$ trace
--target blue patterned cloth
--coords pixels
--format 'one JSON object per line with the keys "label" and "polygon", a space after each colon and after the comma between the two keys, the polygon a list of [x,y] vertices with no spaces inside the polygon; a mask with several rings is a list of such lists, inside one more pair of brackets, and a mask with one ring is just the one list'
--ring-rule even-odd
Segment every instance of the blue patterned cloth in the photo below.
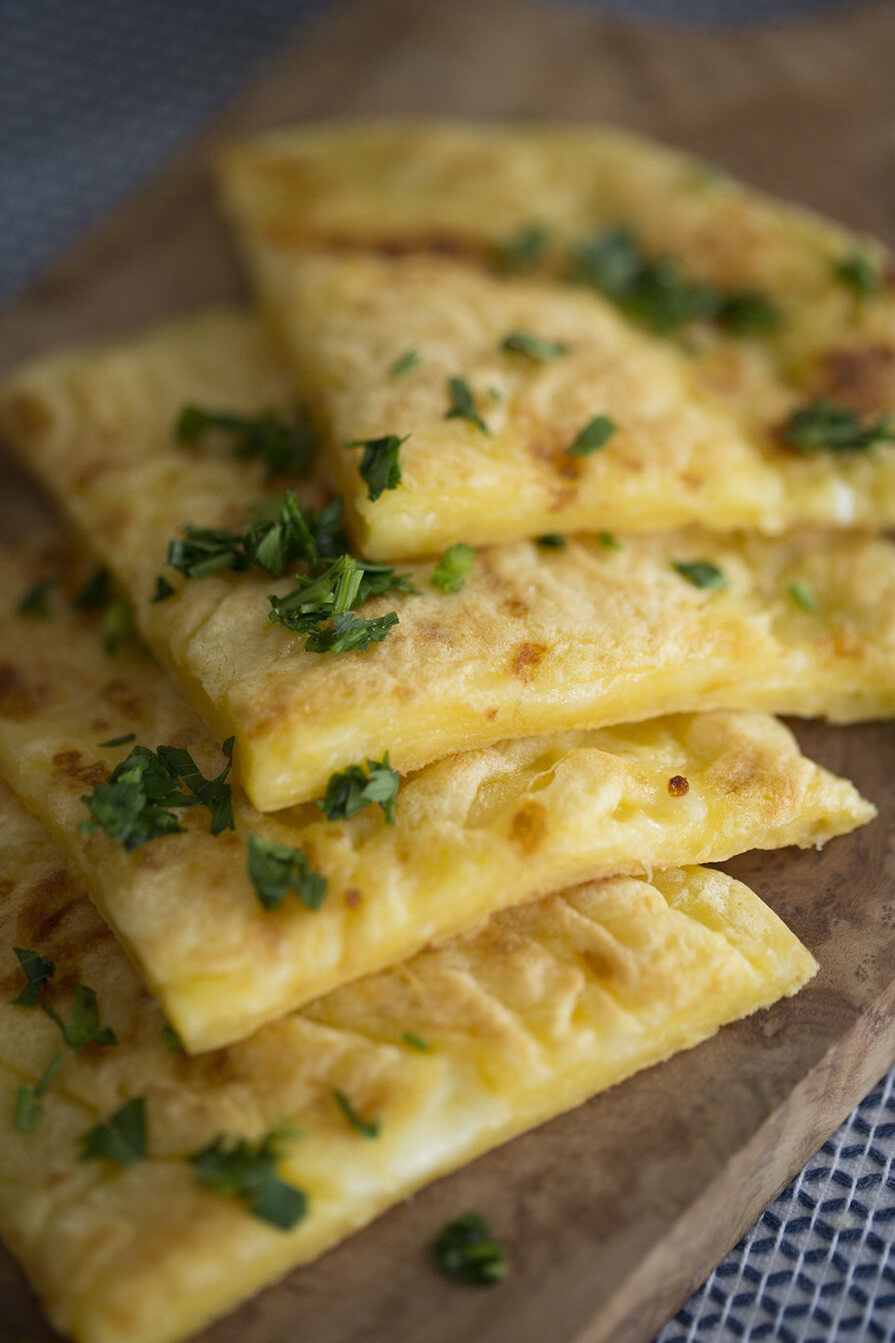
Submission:
{"label": "blue patterned cloth", "polygon": [[[325,8],[324,0],[0,0],[3,70],[0,80],[0,299],[10,296],[69,239],[147,174],[245,81],[303,17]],[[659,1336],[657,1343],[725,1343],[729,1340],[773,1340],[777,1343],[826,1343],[832,1339],[895,1341],[895,1071],[849,1119]],[[740,22],[817,9],[825,0],[607,0],[602,8],[668,20]]]}

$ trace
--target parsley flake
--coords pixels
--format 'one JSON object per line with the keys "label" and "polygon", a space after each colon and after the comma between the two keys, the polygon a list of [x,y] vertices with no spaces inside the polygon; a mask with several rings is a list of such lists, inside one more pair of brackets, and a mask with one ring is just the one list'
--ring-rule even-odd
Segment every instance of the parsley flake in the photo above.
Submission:
{"label": "parsley flake", "polygon": [[460,418],[471,423],[487,436],[491,436],[491,432],[486,423],[477,410],[471,389],[467,381],[461,377],[456,376],[448,378],[448,390],[450,401],[449,410],[444,414],[444,419]]}
{"label": "parsley flake", "polygon": [[564,549],[567,545],[567,541],[565,537],[556,533],[548,533],[536,538],[536,545],[544,549]]}
{"label": "parsley flake", "polygon": [[373,643],[382,642],[399,622],[397,613],[391,612],[379,618],[365,619],[350,612],[333,617],[331,626],[316,629],[307,637],[306,648],[310,652],[339,654],[351,651],[364,651]]}
{"label": "parsley flake", "polygon": [[419,353],[416,349],[410,348],[399,357],[390,365],[389,372],[391,377],[396,378],[401,377],[415,369],[420,364],[420,357]]}
{"label": "parsley flake", "polygon": [[805,612],[813,613],[818,611],[820,606],[818,599],[810,588],[803,581],[795,581],[788,586],[788,594],[798,607]]}
{"label": "parsley flake", "polygon": [[882,416],[865,426],[855,411],[824,398],[820,398],[795,410],[782,427],[781,436],[783,443],[802,452],[826,450],[836,453],[848,453],[868,450],[877,443],[895,441],[895,420],[889,415]]}
{"label": "parsley flake", "polygon": [[569,348],[564,342],[540,338],[524,331],[513,331],[504,337],[501,343],[501,348],[504,352],[521,354],[539,362],[549,362],[567,353]]}
{"label": "parsley flake", "polygon": [[303,407],[297,410],[291,422],[274,412],[266,412],[254,417],[205,410],[195,405],[185,405],[181,411],[174,425],[174,436],[183,443],[195,443],[209,431],[219,431],[229,436],[234,455],[239,458],[258,458],[263,462],[268,478],[289,474],[306,474],[310,468],[314,445],[314,435],[309,415]]}
{"label": "parsley flake", "polygon": [[156,579],[156,586],[153,595],[150,600],[154,604],[158,603],[167,599],[175,594],[176,590],[174,586],[162,575],[158,575]]}
{"label": "parsley flake", "polygon": [[99,567],[91,574],[73,600],[73,604],[76,609],[83,610],[100,609],[108,605],[112,597],[111,575],[108,569],[104,567]]}
{"label": "parsley flake", "polygon": [[26,591],[19,601],[17,607],[17,613],[21,616],[45,619],[50,618],[49,595],[59,582],[55,576],[37,581]]}
{"label": "parsley flake", "polygon": [[67,1024],[56,1009],[47,1002],[41,1003],[42,1010],[56,1023],[68,1048],[76,1054],[91,1044],[106,1046],[118,1044],[116,1034],[110,1027],[101,1027],[96,995],[94,990],[82,984],[77,984],[75,988],[71,1019]]}
{"label": "parsley flake", "polygon": [[97,744],[101,748],[112,748],[131,743],[136,740],[136,734],[132,732]]}
{"label": "parsley flake", "polygon": [[276,1173],[277,1148],[282,1136],[280,1130],[273,1130],[256,1143],[240,1140],[230,1145],[220,1136],[207,1147],[189,1157],[199,1184],[223,1196],[235,1198],[245,1204],[250,1214],[284,1231],[290,1230],[308,1214],[308,1199],[304,1191],[281,1180]]}
{"label": "parsley flake", "polygon": [[250,833],[247,846],[248,872],[261,905],[267,910],[278,910],[289,893],[295,893],[307,908],[317,911],[323,903],[327,889],[327,877],[311,869],[310,862],[303,850],[263,839]]}
{"label": "parsley flake", "polygon": [[731,334],[738,336],[752,335],[777,329],[781,321],[781,315],[778,307],[766,295],[756,290],[733,291],[722,297],[719,303],[715,320],[720,327]]}
{"label": "parsley flake", "polygon": [[183,1042],[177,1032],[170,1024],[166,1023],[162,1026],[161,1033],[161,1038],[165,1051],[172,1053],[185,1053]]}
{"label": "parsley flake", "polygon": [[468,544],[460,542],[453,545],[446,550],[434,568],[430,580],[431,584],[446,593],[454,593],[460,590],[473,567],[475,559],[475,552]]}
{"label": "parsley flake", "polygon": [[389,756],[387,751],[380,762],[366,760],[367,773],[361,765],[352,765],[342,772],[334,773],[329,779],[324,798],[317,801],[316,805],[324,812],[328,820],[348,820],[372,804],[378,804],[383,812],[387,824],[395,825],[395,811],[400,781],[399,773],[390,767]]}
{"label": "parsley flake", "polygon": [[865,253],[856,252],[839,259],[833,263],[833,272],[836,277],[850,288],[860,297],[872,296],[881,290],[883,282],[879,267],[873,259]]}
{"label": "parsley flake", "polygon": [[381,1125],[378,1119],[368,1119],[359,1114],[354,1108],[346,1094],[341,1089],[335,1088],[333,1092],[334,1097],[345,1118],[353,1128],[365,1138],[372,1140],[379,1136]]}
{"label": "parsley flake", "polygon": [[17,1091],[14,1112],[14,1127],[17,1132],[26,1133],[34,1131],[43,1114],[43,1098],[66,1058],[63,1052],[57,1052],[52,1058],[38,1080],[33,1086],[21,1085]]}
{"label": "parsley flake", "polygon": [[567,455],[583,457],[600,450],[609,442],[616,432],[616,426],[613,420],[605,415],[597,415],[590,420],[579,432],[571,444],[566,450]]}
{"label": "parsley flake", "polygon": [[430,1048],[429,1044],[416,1033],[409,1031],[405,1031],[401,1037],[402,1042],[410,1047],[420,1052],[428,1052]]}
{"label": "parsley flake", "polygon": [[543,260],[548,246],[549,237],[547,231],[541,225],[531,224],[522,227],[512,235],[497,243],[495,250],[495,260],[499,269],[509,271],[530,269]]}
{"label": "parsley flake", "polygon": [[146,1128],[146,1103],[144,1097],[134,1097],[126,1102],[103,1123],[96,1125],[81,1137],[80,1162],[95,1159],[105,1159],[125,1168],[136,1164],[145,1158],[147,1153]]}
{"label": "parsley flake", "polygon": [[398,436],[393,433],[375,438],[348,440],[342,445],[347,448],[363,447],[359,471],[368,488],[367,499],[373,502],[377,501],[385,491],[396,489],[402,480],[402,471],[399,459],[400,448],[410,435]]}
{"label": "parsley flake", "polygon": [[436,1267],[446,1276],[456,1281],[476,1285],[494,1285],[507,1277],[508,1267],[502,1248],[491,1238],[489,1227],[479,1214],[468,1212],[445,1226],[433,1244],[433,1256]]}
{"label": "parsley flake", "polygon": [[26,976],[27,982],[25,986],[16,997],[10,1000],[13,1004],[28,1007],[36,1005],[41,997],[45,986],[55,976],[55,964],[35,951],[14,946],[13,950]]}
{"label": "parsley flake", "polygon": [[129,600],[124,595],[118,595],[111,598],[104,611],[102,627],[104,650],[111,656],[133,635],[133,612]]}
{"label": "parsley flake", "polygon": [[724,589],[727,585],[727,580],[722,570],[709,561],[696,560],[692,561],[673,561],[673,566],[679,575],[695,587],[701,589]]}
{"label": "parsley flake", "polygon": [[604,548],[613,551],[620,551],[624,548],[621,542],[617,540],[613,533],[603,530],[597,533],[599,542]]}

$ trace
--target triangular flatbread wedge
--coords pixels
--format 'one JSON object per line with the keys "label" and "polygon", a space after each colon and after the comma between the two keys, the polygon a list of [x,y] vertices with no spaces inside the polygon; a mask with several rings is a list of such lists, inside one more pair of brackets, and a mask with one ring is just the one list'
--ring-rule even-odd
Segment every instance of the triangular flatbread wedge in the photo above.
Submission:
{"label": "triangular flatbread wedge", "polygon": [[[332,772],[390,752],[392,766],[404,774],[446,755],[508,739],[714,708],[755,709],[851,721],[895,712],[895,547],[883,540],[807,531],[779,540],[745,537],[722,539],[695,530],[653,538],[580,537],[555,550],[517,542],[479,552],[461,590],[448,593],[434,585],[431,562],[407,566],[414,593],[391,591],[308,634],[295,577],[272,578],[255,564],[183,580],[164,560],[185,525],[231,528],[250,515],[264,487],[261,466],[235,458],[219,443],[197,447],[175,441],[172,425],[188,402],[219,410],[268,411],[284,376],[276,360],[262,374],[263,334],[253,319],[237,314],[209,314],[157,330],[117,350],[79,352],[35,364],[9,379],[0,393],[0,427],[14,448],[121,579],[133,599],[139,629],[221,741],[235,735],[237,770],[253,804],[264,812],[322,795]],[[327,651],[347,627],[371,640],[366,650]],[[296,592],[295,627],[269,619]],[[154,601],[159,573],[175,592]]]}
{"label": "triangular flatbread wedge", "polygon": [[[798,990],[817,969],[811,956],[755,894],[721,872],[696,868],[584,886],[496,917],[472,937],[448,942],[402,966],[339,991],[232,1048],[200,1059],[186,1059],[109,931],[69,877],[61,853],[0,784],[0,929],[3,999],[0,1009],[0,1234],[26,1271],[55,1326],[81,1343],[176,1343],[295,1265],[308,1261],[426,1183],[642,1069],[706,1038],[720,1026]],[[68,1025],[76,982],[95,992],[100,1040],[75,1053],[40,1007],[10,1003],[27,985],[12,945],[51,960],[56,973],[35,991]],[[221,1153],[240,1140],[256,1146],[273,1130],[275,1163],[249,1194],[227,1193]],[[52,1081],[40,1081],[56,1054],[64,1059]]]}
{"label": "triangular flatbread wedge", "polygon": [[[219,747],[164,673],[135,644],[109,655],[103,648],[101,617],[72,608],[85,566],[58,544],[50,549],[0,553],[0,588],[21,593],[54,566],[68,574],[66,589],[48,598],[49,618],[0,615],[0,770],[32,811],[47,825],[190,1050],[207,1050],[230,1042],[342,983],[398,962],[430,942],[475,926],[492,912],[585,880],[727,858],[746,849],[818,845],[871,819],[875,811],[851,786],[806,759],[785,727],[765,715],[721,713],[652,720],[639,725],[507,742],[432,764],[401,783],[391,826],[384,808],[372,803],[353,816],[330,819],[314,804],[264,818],[232,787],[235,830],[213,834],[207,809],[174,810],[185,833],[163,834],[130,851],[124,832],[83,834],[93,815],[84,801],[137,746],[187,748],[206,777],[214,777],[224,764]],[[299,850],[328,885],[319,907],[308,907],[294,888],[265,906],[266,886],[251,879],[248,857],[258,839]]]}
{"label": "triangular flatbread wedge", "polygon": [[[770,201],[663,147],[612,132],[565,128],[347,123],[279,133],[236,148],[222,161],[222,190],[262,296],[291,353],[299,383],[315,404],[325,434],[328,470],[345,494],[355,542],[374,558],[414,557],[460,541],[478,545],[555,530],[655,531],[699,521],[713,528],[777,531],[799,524],[887,526],[895,522],[895,451],[883,412],[895,412],[895,299],[887,289],[884,249],[804,212]],[[369,499],[347,441],[387,434],[408,435],[402,484],[377,499]],[[821,397],[856,415],[850,449],[817,407],[793,429],[789,418]],[[611,441],[585,458],[567,453],[582,428],[600,414],[617,425]],[[480,422],[444,417],[452,404],[447,379],[464,379]],[[500,266],[501,244],[516,239],[516,267]],[[550,286],[516,278],[518,271],[553,275]],[[874,424],[879,428],[872,451],[860,434]],[[525,237],[541,237],[541,249],[519,249]]]}

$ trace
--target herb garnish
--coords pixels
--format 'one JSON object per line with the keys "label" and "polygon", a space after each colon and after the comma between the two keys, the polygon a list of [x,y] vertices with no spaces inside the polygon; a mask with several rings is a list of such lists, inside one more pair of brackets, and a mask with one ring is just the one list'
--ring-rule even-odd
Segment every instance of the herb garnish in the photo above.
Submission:
{"label": "herb garnish", "polygon": [[784,444],[804,452],[827,450],[836,453],[866,451],[878,442],[895,441],[895,421],[891,415],[882,415],[870,424],[864,425],[856,411],[823,398],[795,410],[783,425],[780,436]]}
{"label": "herb garnish", "polygon": [[181,411],[174,425],[174,436],[183,443],[195,443],[209,430],[221,431],[230,436],[234,455],[239,458],[258,458],[264,463],[268,479],[285,474],[306,474],[310,467],[314,445],[314,435],[309,415],[303,407],[297,410],[291,423],[276,413],[266,412],[254,417],[210,411],[194,405],[185,405]]}
{"label": "herb garnish", "polygon": [[535,542],[540,548],[549,549],[564,549],[567,545],[567,541],[564,536],[556,533],[548,533],[536,538]]}
{"label": "herb garnish", "polygon": [[176,590],[171,583],[160,574],[156,580],[156,586],[152,598],[150,599],[153,604],[163,601],[175,594]]}
{"label": "herb garnish", "polygon": [[364,651],[373,643],[383,642],[393,627],[399,623],[397,613],[391,612],[376,619],[365,619],[349,613],[334,616],[331,626],[319,628],[308,635],[305,647],[310,652],[339,654],[351,651]]}
{"label": "herb garnish", "polygon": [[277,1146],[284,1134],[276,1128],[256,1143],[241,1140],[229,1145],[224,1138],[218,1137],[207,1147],[188,1157],[200,1185],[224,1196],[236,1198],[245,1204],[252,1215],[284,1231],[290,1230],[307,1215],[308,1199],[304,1191],[281,1180],[276,1174]]}
{"label": "herb garnish", "polygon": [[601,545],[606,549],[614,551],[619,551],[623,549],[623,545],[611,532],[603,530],[597,533],[598,539]]}
{"label": "herb garnish", "polygon": [[35,951],[14,946],[13,950],[26,976],[27,982],[25,986],[16,997],[9,1001],[13,1004],[27,1007],[36,1006],[46,985],[55,976],[55,964]]}
{"label": "herb garnish", "polygon": [[794,581],[787,587],[788,594],[799,608],[806,612],[811,613],[818,612],[820,604],[812,590],[802,581]]}
{"label": "herb garnish", "polygon": [[249,524],[241,533],[221,528],[198,528],[186,525],[181,539],[170,542],[167,563],[189,578],[199,578],[227,570],[242,572],[256,564],[273,577],[280,577],[291,562],[298,560],[316,561],[320,556],[331,557],[345,544],[341,529],[342,500],[335,500],[317,515],[302,508],[294,492],[288,491],[280,501],[277,515],[268,521]]}
{"label": "herb garnish", "polygon": [[766,295],[756,290],[744,290],[734,292],[721,297],[715,317],[717,324],[729,333],[737,336],[755,334],[776,329],[780,325],[781,317],[779,309]]}
{"label": "herb garnish", "polygon": [[136,740],[136,734],[132,732],[97,744],[99,748],[112,748],[131,743]]}
{"label": "herb garnish", "polygon": [[[96,786],[91,794],[82,796],[81,801],[88,807],[92,820],[80,824],[81,833],[87,836],[101,829],[109,839],[122,844],[130,853],[156,837],[184,832],[172,808],[182,809],[202,804],[210,811],[212,835],[234,827],[230,787],[226,782],[230,771],[233,742],[232,738],[221,747],[229,762],[216,777],[205,779],[188,750],[161,745],[156,753],[144,746],[136,746],[114,770],[107,781]],[[189,791],[183,792],[180,783]]]}
{"label": "herb garnish", "polygon": [[433,1244],[433,1256],[436,1267],[446,1276],[456,1281],[476,1285],[494,1285],[507,1277],[508,1267],[502,1248],[491,1238],[489,1227],[479,1214],[468,1212],[445,1226]]}
{"label": "herb garnish", "polygon": [[338,1105],[349,1124],[364,1137],[372,1140],[379,1136],[381,1125],[378,1119],[368,1119],[359,1114],[355,1109],[347,1096],[341,1089],[335,1088],[333,1094]]}
{"label": "herb garnish", "polygon": [[878,266],[871,257],[864,253],[856,252],[839,259],[833,263],[833,274],[861,297],[872,296],[882,288],[882,277]]}
{"label": "herb garnish", "polygon": [[475,552],[468,544],[460,542],[448,547],[432,571],[430,582],[445,593],[454,593],[461,589],[474,564]]}
{"label": "herb garnish", "polygon": [[476,409],[475,402],[470,386],[462,377],[455,376],[448,379],[448,389],[450,401],[449,410],[444,414],[445,419],[459,418],[468,421],[486,435],[491,436],[491,432],[486,423]]}
{"label": "herb garnish", "polygon": [[391,566],[358,560],[346,554],[320,572],[297,576],[297,587],[283,597],[271,596],[269,619],[297,633],[307,634],[306,647],[311,652],[341,652],[368,647],[370,643],[381,641],[399,620],[395,611],[370,621],[356,616],[352,608],[375,596],[393,592],[414,593],[409,575],[396,574]]}
{"label": "herb garnish", "polygon": [[548,243],[548,232],[540,225],[533,224],[521,227],[518,231],[496,244],[495,259],[498,268],[509,271],[532,268],[543,259]]}
{"label": "herb garnish", "polygon": [[420,362],[420,357],[419,353],[416,349],[412,348],[406,351],[400,356],[390,365],[389,372],[391,377],[396,378],[403,376],[416,368]]}
{"label": "herb garnish", "polygon": [[400,780],[399,773],[390,767],[389,753],[385,752],[380,762],[367,759],[367,773],[362,765],[352,764],[345,770],[331,775],[327,785],[325,796],[316,803],[330,821],[349,819],[372,804],[378,804],[382,810],[387,824],[395,825],[395,810]]}
{"label": "herb garnish", "polygon": [[501,343],[501,348],[504,352],[521,354],[539,362],[547,362],[566,354],[569,348],[565,343],[555,340],[543,339],[524,331],[513,331],[504,337]]}
{"label": "herb garnish", "polygon": [[401,1037],[402,1042],[419,1052],[428,1052],[430,1047],[427,1042],[414,1032],[409,1031],[405,1031]]}
{"label": "herb garnish", "polygon": [[294,892],[309,909],[316,910],[322,905],[327,889],[327,878],[311,869],[309,860],[303,850],[263,839],[250,833],[247,844],[248,872],[261,905],[267,910],[277,910],[289,894]]}
{"label": "herb garnish", "polygon": [[33,1086],[21,1085],[17,1091],[14,1112],[14,1127],[17,1132],[25,1133],[34,1131],[43,1114],[43,1098],[62,1065],[65,1055],[60,1051],[53,1056],[38,1080]]}
{"label": "herb garnish", "polygon": [[73,600],[73,604],[76,609],[83,610],[99,609],[107,606],[112,598],[111,574],[106,567],[99,567],[91,574]]}
{"label": "herb garnish", "polygon": [[185,1053],[183,1042],[174,1028],[170,1024],[166,1023],[162,1026],[161,1033],[161,1040],[166,1051],[172,1053]]}
{"label": "herb garnish", "polygon": [[709,561],[695,560],[693,561],[676,561],[672,564],[677,573],[696,588],[703,589],[724,589],[727,585],[727,580],[722,570]]}
{"label": "herb garnish", "polygon": [[133,614],[131,604],[126,596],[118,595],[112,597],[106,606],[103,617],[102,627],[104,648],[107,654],[112,655],[130,638],[133,632]]}
{"label": "herb garnish", "polygon": [[348,440],[342,446],[346,448],[363,447],[359,471],[368,488],[367,499],[374,502],[387,490],[396,489],[401,482],[402,472],[399,460],[399,450],[411,435],[398,436],[393,433],[375,438]]}
{"label": "herb garnish", "polygon": [[613,420],[605,415],[597,415],[590,420],[579,432],[571,444],[566,450],[567,455],[583,457],[601,449],[609,442],[616,432],[616,426]]}
{"label": "herb garnish", "polygon": [[91,1044],[106,1046],[117,1044],[115,1032],[110,1027],[101,1027],[96,995],[93,989],[79,983],[75,987],[71,1018],[67,1024],[56,1009],[45,1001],[41,1003],[42,1010],[56,1023],[68,1048],[76,1054]]}
{"label": "herb garnish", "polygon": [[144,1097],[134,1097],[126,1102],[103,1123],[98,1124],[81,1137],[81,1147],[80,1160],[103,1159],[111,1161],[124,1168],[133,1165],[146,1158],[146,1103]]}
{"label": "herb garnish", "polygon": [[34,616],[44,619],[49,618],[50,614],[48,599],[51,592],[56,586],[58,582],[56,576],[36,581],[23,595],[17,604],[17,613],[21,616]]}

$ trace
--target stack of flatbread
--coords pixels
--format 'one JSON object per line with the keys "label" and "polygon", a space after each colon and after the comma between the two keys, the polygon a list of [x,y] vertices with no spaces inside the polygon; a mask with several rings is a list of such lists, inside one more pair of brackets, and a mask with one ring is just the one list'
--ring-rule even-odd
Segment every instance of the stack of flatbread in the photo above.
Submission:
{"label": "stack of flatbread", "polygon": [[[364,123],[301,128],[233,147],[220,164],[221,196],[256,287],[259,309],[202,311],[104,348],[65,350],[11,373],[0,390],[2,436],[71,524],[38,521],[4,542],[0,556],[0,957],[3,986],[0,1086],[0,1228],[59,1329],[83,1343],[175,1343],[294,1265],[310,1260],[424,1183],[805,985],[817,968],[810,954],[757,895],[710,864],[752,848],[820,845],[873,819],[873,805],[804,755],[777,713],[853,722],[895,713],[895,547],[879,534],[895,517],[895,308],[881,248],[805,213],[761,198],[710,167],[618,133],[582,129]],[[437,1263],[461,1281],[498,1282],[507,1264],[474,1216],[438,1238]]]}

